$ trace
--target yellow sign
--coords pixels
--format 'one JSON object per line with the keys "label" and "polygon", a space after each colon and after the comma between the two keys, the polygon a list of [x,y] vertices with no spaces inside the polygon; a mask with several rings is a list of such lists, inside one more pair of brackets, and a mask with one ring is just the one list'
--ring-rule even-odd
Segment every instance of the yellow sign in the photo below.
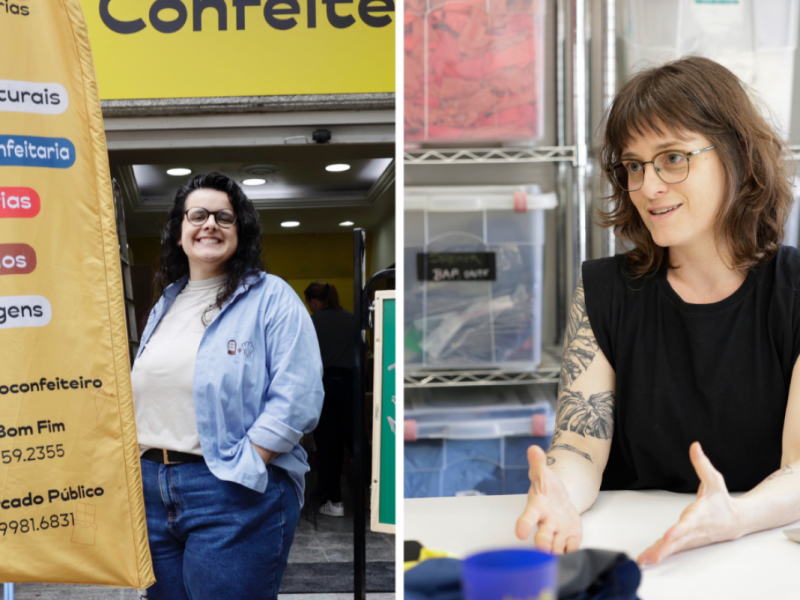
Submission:
{"label": "yellow sign", "polygon": [[367,93],[393,92],[395,81],[395,0],[81,0],[90,34],[102,99],[137,99]]}
{"label": "yellow sign", "polygon": [[147,588],[154,580],[148,545],[130,380],[118,244],[104,130],[87,32],[78,0],[8,0],[0,8],[0,90],[0,581],[68,582]]}

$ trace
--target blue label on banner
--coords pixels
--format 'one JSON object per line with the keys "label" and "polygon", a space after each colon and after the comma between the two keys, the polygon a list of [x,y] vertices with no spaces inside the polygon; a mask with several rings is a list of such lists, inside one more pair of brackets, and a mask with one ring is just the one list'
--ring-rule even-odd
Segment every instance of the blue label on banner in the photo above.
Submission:
{"label": "blue label on banner", "polygon": [[75,163],[75,147],[68,139],[44,137],[0,135],[0,166],[16,166],[58,168],[69,168]]}

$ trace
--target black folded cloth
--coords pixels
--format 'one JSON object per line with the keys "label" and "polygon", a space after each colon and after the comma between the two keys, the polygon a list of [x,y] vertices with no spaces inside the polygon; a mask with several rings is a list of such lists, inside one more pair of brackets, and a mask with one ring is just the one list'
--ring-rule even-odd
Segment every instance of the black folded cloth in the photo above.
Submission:
{"label": "black folded cloth", "polygon": [[641,572],[637,564],[624,553],[597,549],[586,549],[563,555],[559,562],[558,600],[638,600],[636,593],[641,580]]}
{"label": "black folded cloth", "polygon": [[[623,553],[604,550],[586,549],[561,556],[559,562],[558,600],[638,600],[636,592],[641,580],[641,573],[638,566]],[[428,559],[406,572],[404,587],[406,600],[461,600],[462,596],[460,577],[461,573],[461,560],[445,558],[443,559]]]}

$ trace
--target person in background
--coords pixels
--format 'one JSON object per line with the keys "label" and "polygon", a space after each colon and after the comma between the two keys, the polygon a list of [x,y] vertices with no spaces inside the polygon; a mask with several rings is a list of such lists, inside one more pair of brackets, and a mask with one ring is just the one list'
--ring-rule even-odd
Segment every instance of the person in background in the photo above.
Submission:
{"label": "person in background", "polygon": [[177,191],[162,238],[161,263],[156,282],[161,297],[150,314],[131,376],[141,461],[148,536],[157,582],[146,591],[148,600],[207,600],[223,598],[270,600],[277,598],[304,496],[304,476],[309,468],[299,439],[315,427],[322,406],[322,365],[314,329],[303,303],[287,283],[264,272],[261,257],[262,230],[256,210],[236,182],[219,173],[198,174]]}
{"label": "person in background", "polygon": [[337,290],[333,284],[315,280],[305,289],[304,294],[312,315],[311,319],[316,330],[324,369],[323,381],[324,393],[324,402],[318,425],[313,434],[318,453],[319,474],[318,495],[321,503],[320,514],[342,518],[344,514],[341,492],[341,477],[345,446],[353,454],[353,393],[355,360],[354,351],[355,320],[353,314],[341,308]]}
{"label": "person in background", "polygon": [[582,536],[581,513],[591,508],[600,490],[655,489],[698,494],[676,523],[637,558],[640,564],[656,564],[671,554],[782,526],[800,518],[800,250],[781,245],[793,198],[786,168],[785,146],[748,95],[745,85],[726,68],[706,58],[690,57],[636,74],[620,88],[608,115],[601,159],[613,189],[609,210],[600,217],[630,249],[624,254],[583,263],[583,278],[575,293],[565,338],[555,435],[546,455],[538,446],[529,449],[531,487],[515,533],[524,540],[536,527],[535,545],[557,554],[579,548]]}

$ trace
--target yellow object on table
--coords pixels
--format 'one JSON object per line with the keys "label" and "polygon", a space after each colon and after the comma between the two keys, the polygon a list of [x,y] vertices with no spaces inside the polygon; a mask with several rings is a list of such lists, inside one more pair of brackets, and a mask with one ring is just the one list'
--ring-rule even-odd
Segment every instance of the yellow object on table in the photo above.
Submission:
{"label": "yellow object on table", "polygon": [[422,547],[420,552],[419,559],[414,561],[404,561],[404,573],[427,559],[436,558],[461,558],[447,551],[430,549],[428,548]]}

